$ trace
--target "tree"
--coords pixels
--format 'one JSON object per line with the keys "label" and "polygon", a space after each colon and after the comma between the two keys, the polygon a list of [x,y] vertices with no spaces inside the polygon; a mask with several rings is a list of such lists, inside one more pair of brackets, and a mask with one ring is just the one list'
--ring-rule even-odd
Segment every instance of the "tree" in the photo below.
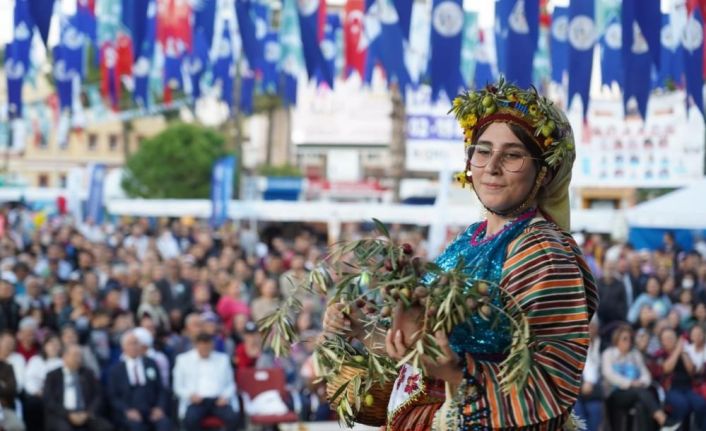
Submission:
{"label": "tree", "polygon": [[179,199],[192,198],[209,198],[210,180],[213,163],[227,153],[223,136],[207,128],[185,124],[175,124],[149,140],[145,140],[140,147],[126,162],[126,170],[122,185],[129,196],[148,198],[175,198]]}

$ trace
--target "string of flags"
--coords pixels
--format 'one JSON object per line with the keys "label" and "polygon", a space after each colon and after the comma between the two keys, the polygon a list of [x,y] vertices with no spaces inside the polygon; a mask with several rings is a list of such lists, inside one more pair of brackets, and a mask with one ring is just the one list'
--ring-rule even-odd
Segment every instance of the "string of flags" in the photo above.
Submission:
{"label": "string of flags", "polygon": [[[434,98],[453,97],[462,89],[484,85],[502,75],[520,85],[544,88],[550,81],[565,85],[569,102],[575,97],[582,101],[584,115],[588,108],[594,58],[599,58],[602,84],[621,88],[625,105],[633,97],[644,119],[650,92],[657,88],[685,88],[692,104],[703,113],[704,54],[704,18],[706,0],[687,0],[686,7],[662,14],[659,0],[570,0],[568,7],[548,7],[548,0],[496,0],[494,30],[480,29],[476,14],[463,10],[463,0],[429,0],[425,3],[406,0],[348,0],[341,10],[328,10],[325,0],[77,0],[75,12],[67,16],[56,0],[14,0],[12,40],[4,47],[9,119],[24,118],[22,88],[39,66],[33,62],[32,50],[43,44],[50,54],[59,112],[71,115],[78,108],[90,68],[99,71],[101,100],[114,111],[128,94],[136,106],[146,109],[157,103],[171,103],[176,92],[194,101],[206,94],[215,94],[236,112],[251,113],[254,94],[277,94],[288,105],[296,104],[296,88],[302,77],[332,89],[336,81],[356,74],[368,84],[376,67],[381,69],[387,82],[403,89],[429,83]],[[59,23],[58,43],[48,47],[51,21]],[[236,74],[242,78],[238,101],[232,100]]]}

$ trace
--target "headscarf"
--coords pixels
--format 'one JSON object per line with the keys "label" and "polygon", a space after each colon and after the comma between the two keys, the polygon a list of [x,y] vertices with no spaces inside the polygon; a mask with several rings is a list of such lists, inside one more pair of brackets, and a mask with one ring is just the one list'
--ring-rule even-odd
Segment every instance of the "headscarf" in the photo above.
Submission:
{"label": "headscarf", "polygon": [[[502,77],[497,83],[475,91],[468,91],[458,96],[453,102],[452,111],[464,130],[464,141],[467,155],[471,146],[475,144],[474,136],[485,126],[493,122],[503,122],[513,124],[522,128],[533,138],[533,150],[541,155],[544,168],[549,170],[552,176],[548,184],[542,186],[537,196],[537,202],[540,209],[561,228],[568,231],[570,227],[569,188],[575,153],[573,132],[565,114],[546,98],[539,95],[535,88],[523,89],[507,82]],[[468,173],[464,172],[456,176],[462,183],[472,185]]]}

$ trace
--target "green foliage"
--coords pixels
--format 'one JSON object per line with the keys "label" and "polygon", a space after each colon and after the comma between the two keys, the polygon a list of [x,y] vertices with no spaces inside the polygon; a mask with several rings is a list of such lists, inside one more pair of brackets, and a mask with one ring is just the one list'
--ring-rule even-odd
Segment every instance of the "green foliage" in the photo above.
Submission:
{"label": "green foliage", "polygon": [[278,177],[301,177],[302,174],[299,168],[295,166],[286,164],[284,165],[264,165],[260,166],[257,170],[258,174],[263,176]]}
{"label": "green foliage", "polygon": [[227,153],[224,137],[210,129],[186,124],[175,124],[156,136],[143,142],[138,150],[127,160],[125,176],[122,185],[129,196],[148,198],[175,198],[179,199],[194,198],[208,198],[210,190],[210,180],[213,162]]}

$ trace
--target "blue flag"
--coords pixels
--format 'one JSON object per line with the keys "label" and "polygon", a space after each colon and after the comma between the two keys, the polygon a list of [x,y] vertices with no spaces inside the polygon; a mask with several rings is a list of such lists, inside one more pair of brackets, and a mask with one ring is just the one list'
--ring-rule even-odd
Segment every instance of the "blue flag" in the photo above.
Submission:
{"label": "blue flag", "polygon": [[257,36],[257,31],[254,19],[255,11],[254,13],[255,4],[250,0],[236,0],[235,5],[242,44],[246,59],[251,70],[260,70],[262,61],[262,48]]}
{"label": "blue flag", "polygon": [[284,100],[285,106],[295,106],[297,102],[297,88],[298,82],[297,78],[285,72],[283,75],[282,81],[280,85],[281,87],[280,93]]}
{"label": "blue flag", "polygon": [[569,43],[569,69],[568,105],[570,105],[574,95],[578,94],[581,98],[583,103],[583,118],[587,115],[592,66],[593,62],[593,50],[597,37],[594,17],[595,11],[594,0],[582,0],[570,2],[569,13],[570,18],[568,35]]}
{"label": "blue flag", "polygon": [[[662,26],[662,22],[660,2],[655,0],[649,1],[639,0],[634,7],[635,20],[639,26],[648,46],[652,61],[655,66],[659,68],[660,62],[661,45],[660,42],[660,33]],[[635,1],[637,0],[624,0],[624,2]]]}
{"label": "blue flag", "polygon": [[213,166],[211,180],[211,203],[212,207],[211,222],[211,227],[219,227],[228,219],[228,207],[233,195],[233,183],[235,175],[235,156],[226,156],[216,161]]}
{"label": "blue flag", "polygon": [[622,30],[620,20],[616,17],[608,22],[605,32],[600,41],[601,51],[601,66],[602,84],[609,86],[614,82],[621,88],[623,88],[622,44]]}
{"label": "blue flag", "polygon": [[432,7],[432,21],[430,41],[431,53],[428,68],[431,82],[432,100],[437,100],[442,90],[446,92],[449,100],[453,99],[463,86],[463,80],[461,74],[461,51],[463,39],[464,15],[461,0],[434,0]]}
{"label": "blue flag", "polygon": [[186,48],[180,40],[168,37],[164,52],[165,56],[164,65],[164,81],[165,85],[172,89],[181,89],[183,77],[182,74],[182,64],[185,56]]}
{"label": "blue flag", "polygon": [[54,0],[30,0],[32,1],[27,1],[32,18],[38,29],[45,46],[47,46],[48,40],[49,29],[54,7]]}
{"label": "blue flag", "polygon": [[221,94],[221,98],[230,109],[233,105],[233,67],[234,59],[232,46],[228,26],[224,26],[222,38],[217,55],[216,61],[213,67],[213,72],[214,84],[220,84]]}
{"label": "blue flag", "polygon": [[[368,54],[366,60],[366,82],[370,82],[373,68],[377,63],[381,64],[387,75],[389,83],[396,82],[401,90],[411,84],[411,78],[404,60],[405,47],[404,40],[397,12],[390,0],[366,0],[366,11],[364,25],[364,38],[367,44]],[[405,91],[400,92],[404,95]]]}
{"label": "blue flag", "polygon": [[241,78],[240,99],[239,106],[240,110],[243,114],[248,115],[252,114],[253,110],[254,95],[255,85],[255,79],[254,75],[250,74],[251,75],[246,74]]}
{"label": "blue flag", "polygon": [[415,1],[405,0],[393,0],[396,11],[399,18],[399,24],[401,28],[403,37],[407,40],[409,40],[411,24],[412,12],[412,6]]}
{"label": "blue flag", "polygon": [[[122,15],[122,22],[129,32],[133,43],[133,48],[135,52],[139,52],[140,48],[146,39],[147,16],[150,0],[123,0],[121,13]],[[148,43],[154,43],[154,40],[149,40]]]}
{"label": "blue flag", "polygon": [[538,35],[539,7],[538,0],[516,0],[508,17],[507,26],[508,30],[506,42],[505,57],[505,76],[509,82],[513,82],[521,87],[526,88],[532,84],[532,72],[535,53],[537,49]]}
{"label": "blue flag", "polygon": [[34,32],[34,21],[30,13],[29,4],[29,0],[16,0],[14,11],[14,23],[12,47],[13,51],[12,56],[14,62],[22,65],[24,69],[24,73],[28,73],[30,66],[30,51],[31,43]]}
{"label": "blue flag", "polygon": [[100,224],[103,223],[103,216],[104,196],[103,192],[106,173],[106,165],[100,163],[92,166],[91,178],[90,180],[89,193],[87,201],[87,209],[84,216],[84,221],[90,220],[96,224]]}
{"label": "blue flag", "polygon": [[686,80],[687,100],[690,95],[696,107],[704,114],[703,97],[703,46],[704,42],[703,19],[699,8],[695,8],[689,18],[685,27],[682,41],[683,47],[684,63]]}
{"label": "blue flag", "polygon": [[193,29],[195,34],[201,31],[206,44],[206,51],[210,53],[211,46],[213,42],[216,7],[217,0],[198,0],[194,5],[193,9],[194,19]]}
{"label": "blue flag", "polygon": [[96,18],[93,11],[90,7],[90,0],[77,0],[76,19],[76,27],[95,45],[97,41],[97,27]]}
{"label": "blue flag", "polygon": [[278,66],[281,59],[281,47],[279,41],[279,34],[274,31],[270,31],[265,37],[263,45],[263,58],[262,81],[263,90],[269,93],[273,93],[277,91],[279,78]]}
{"label": "blue flag", "polygon": [[624,72],[626,78],[623,85],[623,101],[626,109],[629,98],[634,97],[637,102],[639,112],[643,119],[646,119],[647,105],[651,83],[651,58],[646,40],[638,23],[633,21],[632,29],[633,31],[631,46],[626,57],[624,55]]}
{"label": "blue flag", "polygon": [[184,67],[189,79],[191,93],[191,97],[195,102],[201,95],[201,79],[205,72],[208,65],[208,51],[205,32],[203,29],[197,29],[193,37],[193,48],[191,53],[187,54],[184,60]]}
{"label": "blue flag", "polygon": [[150,71],[154,56],[156,32],[156,0],[149,0],[146,12],[145,35],[143,43],[140,47],[134,47],[135,51],[135,63],[133,66],[133,74],[135,81],[135,89],[133,93],[133,99],[138,106],[147,107],[150,105],[149,89]]}
{"label": "blue flag", "polygon": [[517,0],[497,0],[495,6],[495,44],[497,64],[498,71],[502,74],[504,74],[506,70],[506,49],[507,39],[509,35],[509,17]]}
{"label": "blue flag", "polygon": [[683,49],[680,38],[676,33],[669,14],[664,14],[662,17],[661,46],[660,65],[656,86],[665,88],[671,85],[679,87],[683,86],[684,63],[683,62]]}
{"label": "blue flag", "polygon": [[322,52],[318,37],[319,29],[319,16],[321,7],[320,0],[302,0],[297,3],[298,9],[299,25],[304,57],[307,73],[310,79],[318,77],[321,72],[321,80],[327,83],[333,89],[333,77],[330,71],[326,66],[326,61]]}
{"label": "blue flag", "polygon": [[476,89],[482,88],[489,84],[494,82],[495,78],[491,61],[491,51],[484,36],[482,29],[479,33],[479,42],[476,49],[476,64],[474,78],[474,85]]}
{"label": "blue flag", "polygon": [[555,7],[552,15],[550,48],[551,56],[551,80],[557,83],[562,83],[564,75],[568,69],[569,46],[568,41],[569,15],[569,9],[566,7]]}
{"label": "blue flag", "polygon": [[[326,22],[324,32],[324,38],[321,44],[322,53],[326,62],[325,66],[331,76],[336,76],[336,63],[337,55],[339,52],[337,42],[340,37],[340,33],[342,29],[340,17],[337,13],[327,13]],[[318,79],[321,83],[324,79],[325,74],[320,71],[318,75]]]}
{"label": "blue flag", "polygon": [[23,108],[22,89],[23,83],[27,70],[22,62],[16,60],[18,48],[15,40],[6,46],[5,59],[5,68],[8,91],[8,109],[9,119],[22,118]]}

